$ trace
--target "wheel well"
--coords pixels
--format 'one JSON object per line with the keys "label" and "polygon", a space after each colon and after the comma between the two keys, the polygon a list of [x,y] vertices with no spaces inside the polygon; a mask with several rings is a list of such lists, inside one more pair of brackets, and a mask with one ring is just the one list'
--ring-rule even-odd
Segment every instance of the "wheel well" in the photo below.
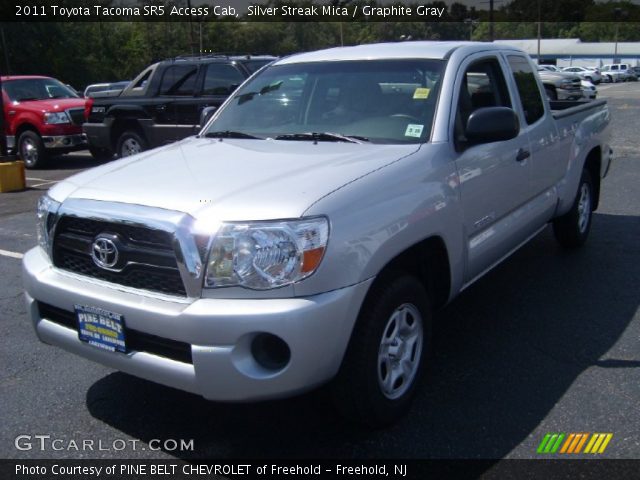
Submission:
{"label": "wheel well", "polygon": [[20,125],[16,131],[16,142],[17,142],[21,134],[26,131],[29,130],[39,135],[37,128],[33,125],[29,123],[22,123],[24,124]]}
{"label": "wheel well", "polygon": [[594,199],[593,210],[597,209],[599,204],[601,179],[600,175],[601,169],[601,147],[596,147],[590,151],[586,158],[585,167],[589,172],[594,190]]}
{"label": "wheel well", "polygon": [[444,306],[449,298],[451,281],[450,269],[448,253],[445,245],[441,237],[433,236],[416,244],[399,254],[384,266],[377,276],[376,281],[381,281],[390,272],[399,270],[413,274],[421,281],[429,293],[435,309]]}
{"label": "wheel well", "polygon": [[132,118],[121,118],[123,119],[115,118],[111,131],[111,145],[114,152],[117,148],[117,143],[120,135],[126,131],[130,130],[134,131],[146,140],[146,138],[137,120]]}

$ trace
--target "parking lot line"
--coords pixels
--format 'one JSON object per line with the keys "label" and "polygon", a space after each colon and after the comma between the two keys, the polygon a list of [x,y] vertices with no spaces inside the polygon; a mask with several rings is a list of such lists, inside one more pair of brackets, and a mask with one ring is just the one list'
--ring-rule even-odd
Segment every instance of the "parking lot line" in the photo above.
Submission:
{"label": "parking lot line", "polygon": [[22,259],[24,255],[21,253],[4,250],[0,249],[0,255],[3,256],[10,257],[18,259]]}

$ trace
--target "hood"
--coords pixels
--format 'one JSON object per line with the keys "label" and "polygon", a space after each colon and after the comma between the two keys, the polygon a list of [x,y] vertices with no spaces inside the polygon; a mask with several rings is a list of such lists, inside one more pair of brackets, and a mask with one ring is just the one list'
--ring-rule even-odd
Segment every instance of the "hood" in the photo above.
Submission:
{"label": "hood", "polygon": [[59,98],[57,99],[48,99],[28,101],[19,102],[18,104],[23,109],[38,112],[55,112],[62,111],[73,108],[84,108],[86,99],[82,98]]}
{"label": "hood", "polygon": [[299,217],[318,199],[371,172],[411,154],[419,149],[419,144],[401,145],[361,144],[351,143],[271,140],[210,139],[191,137],[174,144],[117,161],[77,174],[58,184],[51,190],[50,195],[60,201],[69,198],[88,199],[144,205],[189,213],[196,218],[214,218],[218,220],[260,220]]}

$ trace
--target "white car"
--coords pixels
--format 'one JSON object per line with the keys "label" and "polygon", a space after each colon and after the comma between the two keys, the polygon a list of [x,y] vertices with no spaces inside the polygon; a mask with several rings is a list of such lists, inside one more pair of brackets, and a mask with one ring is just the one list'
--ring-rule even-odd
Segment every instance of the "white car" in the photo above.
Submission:
{"label": "white car", "polygon": [[600,72],[597,68],[593,68],[578,66],[570,66],[562,69],[563,72],[567,72],[574,73],[580,76],[583,80],[587,80],[595,84],[599,84],[602,79]]}
{"label": "white car", "polygon": [[582,80],[581,82],[581,86],[583,94],[583,97],[587,100],[592,100],[596,99],[597,95],[597,90],[595,85],[591,82],[587,80]]}

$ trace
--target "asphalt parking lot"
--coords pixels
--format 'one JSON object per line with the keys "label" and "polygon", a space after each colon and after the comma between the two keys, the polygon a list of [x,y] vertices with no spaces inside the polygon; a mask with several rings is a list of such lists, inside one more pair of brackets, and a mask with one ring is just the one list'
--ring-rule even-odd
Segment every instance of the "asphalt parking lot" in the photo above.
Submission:
{"label": "asphalt parking lot", "polygon": [[[371,432],[346,424],[333,414],[321,392],[281,401],[240,405],[210,403],[199,397],[119,373],[38,342],[26,317],[20,281],[20,255],[36,244],[34,211],[37,197],[57,181],[97,163],[85,152],[54,159],[47,170],[27,171],[29,190],[0,195],[0,365],[0,458],[240,458],[244,457],[413,458],[535,458],[538,445],[547,432],[608,432],[614,435],[602,458],[640,458],[640,348],[640,134],[640,82],[600,86],[600,96],[609,99],[613,120],[613,144],[616,160],[603,184],[602,198],[586,248],[569,254],[558,249],[549,229],[469,289],[439,315],[435,349],[425,383],[407,417],[389,429]],[[73,450],[17,450],[13,442],[18,435],[47,435],[67,441],[89,439],[111,448],[116,440],[127,440],[127,448],[78,452]],[[152,450],[156,439],[194,439],[194,451]]]}

